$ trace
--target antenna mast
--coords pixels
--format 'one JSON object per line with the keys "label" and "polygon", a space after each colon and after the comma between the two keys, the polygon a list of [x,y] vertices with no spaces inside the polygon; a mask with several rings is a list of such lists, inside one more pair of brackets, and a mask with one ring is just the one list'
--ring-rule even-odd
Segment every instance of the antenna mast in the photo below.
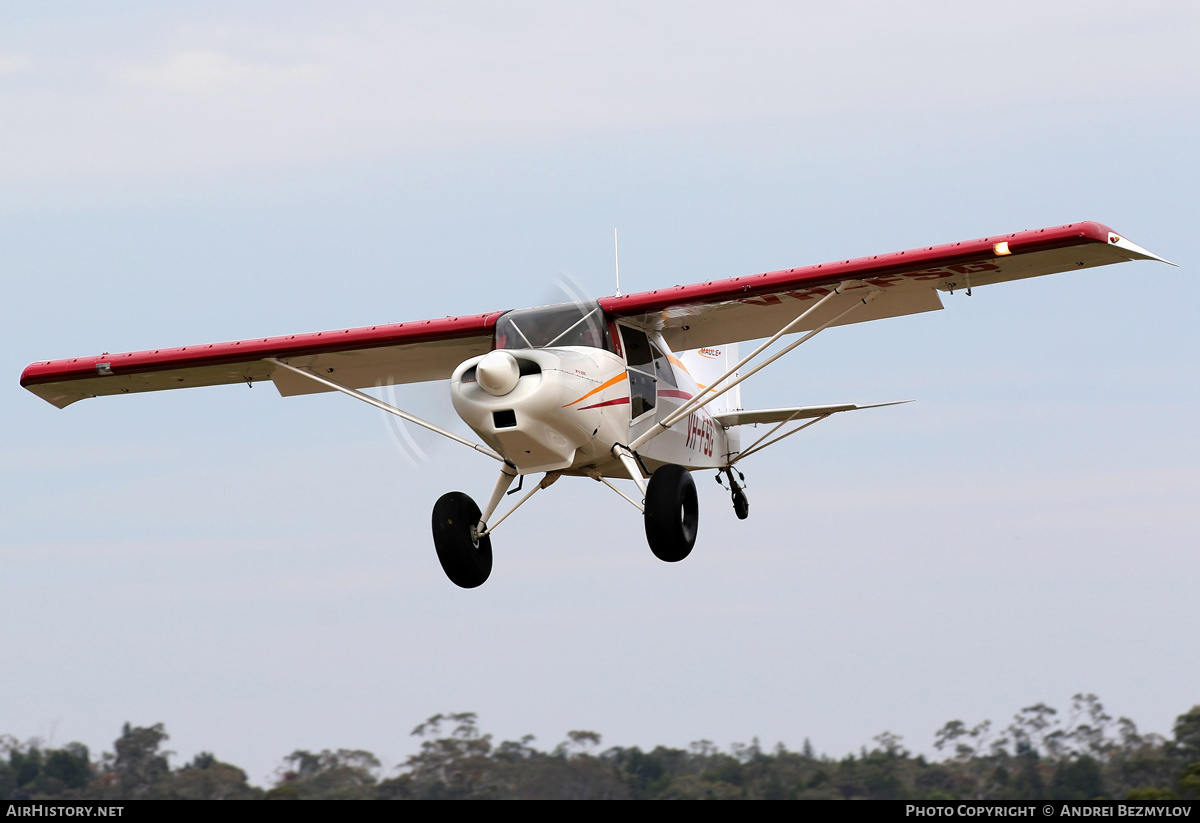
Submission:
{"label": "antenna mast", "polygon": [[621,296],[619,277],[619,249],[618,244],[617,229],[614,227],[614,259],[616,278],[616,296],[619,297]]}

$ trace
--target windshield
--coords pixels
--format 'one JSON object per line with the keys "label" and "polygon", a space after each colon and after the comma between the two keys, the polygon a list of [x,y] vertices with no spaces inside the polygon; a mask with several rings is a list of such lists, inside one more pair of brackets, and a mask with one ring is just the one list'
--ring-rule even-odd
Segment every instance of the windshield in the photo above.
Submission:
{"label": "windshield", "polygon": [[603,311],[597,302],[581,302],[511,311],[505,314],[497,321],[495,329],[495,348],[502,349],[543,348],[555,346],[584,346],[612,350],[606,322]]}

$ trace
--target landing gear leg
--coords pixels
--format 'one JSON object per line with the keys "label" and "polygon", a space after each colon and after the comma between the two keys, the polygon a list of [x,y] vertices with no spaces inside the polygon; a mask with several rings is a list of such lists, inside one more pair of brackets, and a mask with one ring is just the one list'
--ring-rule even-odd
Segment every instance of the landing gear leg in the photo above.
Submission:
{"label": "landing gear leg", "polygon": [[481,515],[478,525],[478,530],[482,532],[486,531],[486,522],[492,515],[507,492],[518,473],[515,467],[506,464],[502,467],[501,472],[485,510]]}

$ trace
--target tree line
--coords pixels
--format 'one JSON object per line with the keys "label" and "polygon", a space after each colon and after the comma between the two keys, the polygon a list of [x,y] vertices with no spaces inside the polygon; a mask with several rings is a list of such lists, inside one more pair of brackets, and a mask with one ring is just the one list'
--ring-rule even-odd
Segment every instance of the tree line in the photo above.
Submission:
{"label": "tree line", "polygon": [[137,728],[127,723],[109,751],[95,757],[79,742],[56,748],[0,735],[0,799],[707,799],[904,799],[971,800],[1200,799],[1200,704],[1176,719],[1171,738],[1140,733],[1131,719],[1110,717],[1096,696],[1079,694],[1065,715],[1042,703],[1021,709],[1006,727],[948,721],[933,737],[938,757],[912,756],[899,736],[884,732],[868,746],[839,759],[816,754],[807,740],[799,753],[778,745],[767,751],[756,740],[724,750],[704,739],[684,748],[601,747],[600,733],[575,730],[551,750],[538,750],[532,736],[498,743],[480,730],[475,713],[436,714],[412,730],[421,741],[419,750],[389,774],[373,754],[363,750],[294,751],[284,758],[271,787],[251,786],[244,771],[205,752],[179,767],[170,766],[163,724]]}

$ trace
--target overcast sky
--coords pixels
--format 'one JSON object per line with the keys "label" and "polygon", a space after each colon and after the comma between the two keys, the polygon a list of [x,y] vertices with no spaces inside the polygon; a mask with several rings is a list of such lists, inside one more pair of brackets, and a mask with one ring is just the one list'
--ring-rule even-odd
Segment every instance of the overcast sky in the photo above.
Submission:
{"label": "overcast sky", "polygon": [[[108,748],[123,723],[165,723],[177,764],[203,749],[244,767],[260,785],[294,748],[367,748],[394,765],[416,748],[408,731],[434,712],[473,711],[500,740],[531,733],[548,749],[574,728],[600,731],[607,746],[763,741],[843,756],[887,729],[923,753],[946,720],[1006,722],[1020,708],[1042,700],[1065,711],[1074,692],[1096,692],[1110,710],[1160,734],[1200,698],[1200,460],[1195,268],[1200,11],[1190,2],[1006,3],[426,3],[6,4],[0,15],[0,336],[9,389],[1,393],[0,501],[0,733]],[[946,299],[947,311],[830,330],[744,387],[746,407],[917,399],[917,403],[835,418],[746,463],[752,517],[741,523],[708,473],[700,475],[701,537],[687,562],[665,565],[649,554],[637,512],[595,482],[568,479],[539,496],[494,534],[495,571],[484,588],[463,592],[445,580],[431,546],[428,512],[441,492],[457,489],[485,499],[494,481],[492,461],[417,432],[418,461],[378,412],[338,395],[281,399],[269,384],[89,400],[60,412],[17,385],[29,361],[514,308],[566,299],[562,284],[599,296],[612,293],[612,227],[621,229],[622,289],[634,291],[1083,220],[1095,218],[1182,266],[1136,263],[991,287]],[[461,430],[443,385],[405,387],[396,400]]]}

